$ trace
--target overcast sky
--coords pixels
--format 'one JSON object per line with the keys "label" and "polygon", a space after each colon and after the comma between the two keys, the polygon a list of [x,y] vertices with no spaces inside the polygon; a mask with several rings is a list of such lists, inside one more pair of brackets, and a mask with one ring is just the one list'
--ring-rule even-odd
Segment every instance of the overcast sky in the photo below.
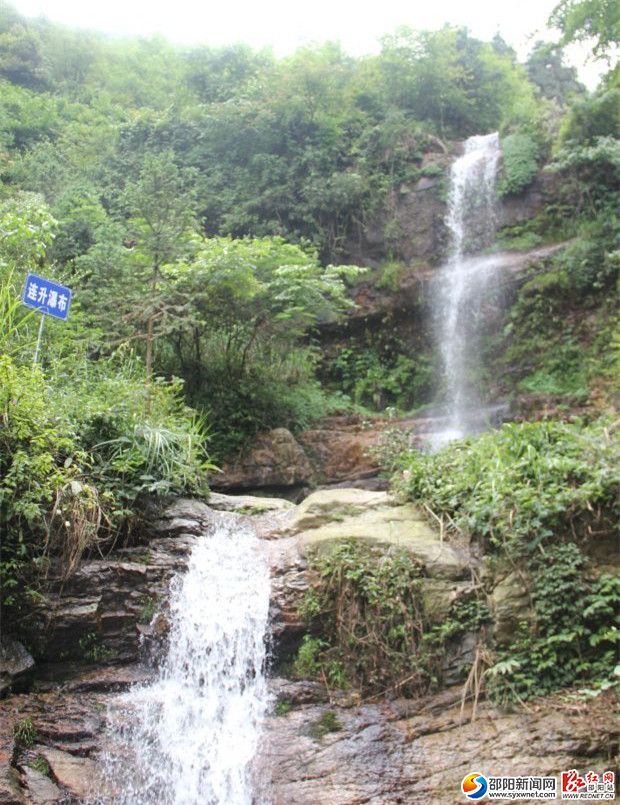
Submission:
{"label": "overcast sky", "polygon": [[[311,0],[307,2],[286,0],[175,0],[11,0],[11,4],[26,16],[44,16],[53,21],[110,33],[149,36],[158,32],[174,42],[187,44],[202,43],[215,46],[243,42],[256,48],[271,47],[279,55],[289,53],[301,44],[339,39],[346,51],[354,55],[376,52],[378,38],[402,24],[415,28],[436,29],[446,23],[466,25],[474,35],[484,39],[490,39],[497,31],[524,56],[535,39],[551,37],[545,29],[546,20],[558,0],[412,0],[376,0],[364,6],[361,0]],[[587,51],[580,48],[570,56],[586,82],[591,86],[601,68],[591,64],[583,67]]]}

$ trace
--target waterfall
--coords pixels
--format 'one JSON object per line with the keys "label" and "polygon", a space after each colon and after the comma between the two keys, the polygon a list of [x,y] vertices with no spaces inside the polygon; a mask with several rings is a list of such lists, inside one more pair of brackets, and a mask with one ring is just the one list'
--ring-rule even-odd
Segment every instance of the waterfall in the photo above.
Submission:
{"label": "waterfall", "polygon": [[171,591],[169,649],[153,684],[135,687],[122,697],[112,718],[112,747],[107,763],[107,775],[116,789],[113,801],[119,805],[248,805],[259,802],[252,767],[268,699],[264,669],[266,657],[265,636],[267,627],[270,587],[269,570],[255,535],[228,522],[218,527],[212,535],[199,538],[190,556],[187,572],[175,580]]}
{"label": "waterfall", "polygon": [[501,153],[498,133],[472,137],[466,141],[463,155],[454,162],[451,170],[448,209],[446,221],[450,236],[450,247],[448,261],[439,271],[433,295],[438,338],[444,373],[445,399],[448,410],[447,426],[436,438],[434,447],[454,438],[459,438],[472,430],[481,402],[478,388],[480,367],[479,363],[478,338],[484,318],[483,305],[485,295],[496,275],[498,264],[491,256],[472,256],[492,243],[495,232],[496,190],[496,176]]}

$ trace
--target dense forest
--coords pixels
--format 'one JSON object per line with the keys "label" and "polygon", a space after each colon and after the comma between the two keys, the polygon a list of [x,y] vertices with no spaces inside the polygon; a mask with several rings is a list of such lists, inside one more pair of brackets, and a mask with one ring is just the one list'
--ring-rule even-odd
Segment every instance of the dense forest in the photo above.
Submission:
{"label": "dense forest", "polygon": [[[396,292],[406,272],[432,270],[445,259],[445,238],[424,263],[408,260],[395,200],[413,183],[431,179],[445,198],[448,165],[459,140],[499,130],[503,155],[498,191],[503,199],[520,199],[541,180],[550,188],[538,213],[525,223],[500,230],[498,243],[508,252],[564,244],[511,288],[499,333],[482,345],[496,395],[520,401],[515,423],[428,455],[400,448],[384,458],[399,494],[450,518],[457,530],[483,542],[499,562],[531,561],[538,630],[520,633],[496,658],[491,686],[498,701],[522,699],[582,680],[592,687],[609,685],[614,653],[609,623],[614,592],[611,576],[590,577],[582,571],[592,530],[614,535],[618,452],[612,439],[620,369],[616,298],[620,263],[620,73],[612,54],[620,33],[617,6],[608,0],[562,0],[553,14],[559,41],[536,43],[524,63],[499,35],[485,43],[458,26],[428,32],[402,28],[382,38],[380,53],[353,59],[334,42],[303,48],[284,58],[241,45],[222,48],[173,46],[164,39],[115,39],[23,17],[6,5],[0,8],[0,512],[3,537],[1,561],[4,618],[19,633],[54,561],[68,578],[85,553],[105,552],[131,538],[145,498],[208,494],[207,475],[261,431],[283,426],[298,434],[328,413],[350,412],[372,417],[415,411],[441,397],[437,353],[422,315],[411,339],[387,318],[380,326],[346,327],[360,282]],[[39,364],[32,364],[40,317],[20,304],[21,289],[28,270],[69,286],[75,295],[68,322],[46,319]],[[563,46],[585,40],[607,69],[595,91],[588,91],[563,59]],[[304,646],[315,674],[325,673],[338,648],[310,638]],[[474,605],[457,617],[480,618]],[[575,600],[586,620],[574,624]],[[550,596],[549,566],[556,569]],[[398,655],[398,637],[388,653]]]}

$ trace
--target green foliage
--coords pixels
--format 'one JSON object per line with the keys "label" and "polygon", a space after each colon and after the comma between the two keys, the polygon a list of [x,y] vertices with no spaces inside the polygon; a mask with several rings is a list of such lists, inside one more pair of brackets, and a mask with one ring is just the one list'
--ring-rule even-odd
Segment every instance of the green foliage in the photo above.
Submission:
{"label": "green foliage", "polygon": [[503,159],[503,166],[499,184],[499,191],[501,196],[516,195],[524,191],[533,181],[538,171],[538,146],[531,136],[521,133],[507,135],[502,141]]}
{"label": "green foliage", "polygon": [[617,138],[620,127],[620,88],[608,88],[594,93],[590,96],[578,99],[571,107],[564,119],[560,133],[560,142],[565,143],[571,142],[589,145],[595,142],[598,137],[611,138]]}
{"label": "green foliage", "polygon": [[617,608],[620,583],[616,576],[603,575],[594,580],[589,577],[583,555],[574,543],[552,547],[546,554],[535,561],[531,594],[535,618],[534,627],[522,626],[511,645],[496,657],[496,662],[487,672],[489,691],[493,699],[501,703],[516,702],[550,693],[556,689],[585,683],[594,690],[606,687],[613,676],[617,658],[618,627],[620,623]]}
{"label": "green foliage", "polygon": [[348,684],[355,685],[364,693],[393,689],[404,693],[423,690],[429,682],[426,660],[420,647],[424,630],[423,616],[419,585],[420,567],[404,550],[390,549],[386,554],[355,541],[343,541],[324,554],[316,554],[310,563],[315,579],[301,610],[311,631],[303,641],[293,670],[300,676],[324,679],[329,685],[343,687]]}
{"label": "green foliage", "polygon": [[318,677],[321,671],[322,665],[320,657],[322,652],[328,645],[324,640],[307,635],[305,635],[299,648],[293,666],[293,674],[298,678],[303,679],[314,678]]}
{"label": "green foliage", "polygon": [[291,712],[293,708],[293,704],[290,700],[286,699],[281,699],[277,701],[274,710],[274,714],[277,716],[284,716]]}
{"label": "green foliage", "polygon": [[99,635],[94,632],[89,632],[81,637],[79,641],[79,645],[83,658],[90,662],[100,662],[110,660],[115,657],[114,651],[103,644]]}
{"label": "green foliage", "polygon": [[564,65],[564,55],[562,49],[555,44],[539,41],[535,45],[528,57],[526,67],[529,77],[538,88],[540,93],[543,97],[563,103],[567,102],[572,95],[585,93],[585,87],[578,81],[576,68]]}
{"label": "green foliage", "polygon": [[491,615],[485,599],[480,590],[473,590],[460,595],[452,602],[448,615],[442,622],[431,629],[425,634],[424,639],[427,643],[440,651],[444,650],[447,642],[463,636],[467,633],[479,633],[481,629],[491,621]]}
{"label": "green foliage", "polygon": [[387,338],[379,339],[368,338],[364,348],[355,343],[340,349],[334,359],[323,363],[322,374],[326,381],[333,384],[350,396],[354,403],[375,411],[394,406],[401,410],[408,410],[428,400],[431,393],[434,375],[433,367],[429,358],[425,355],[411,356],[406,346],[397,340]]}
{"label": "green foliage", "polygon": [[620,445],[611,432],[609,423],[597,422],[590,424],[545,421],[505,425],[500,429],[475,438],[453,443],[433,454],[407,453],[403,455],[402,472],[394,478],[397,488],[410,499],[425,502],[439,515],[447,515],[458,530],[482,542],[503,555],[518,556],[570,534],[585,540],[598,538],[589,535],[594,523],[598,534],[610,532],[620,513],[616,489]]}
{"label": "green foliage", "polygon": [[209,419],[218,425],[212,443],[213,454],[223,458],[260,430],[278,426],[302,428],[326,411],[326,400],[314,378],[316,353],[299,345],[310,325],[331,319],[351,305],[346,296],[345,278],[358,276],[360,269],[350,266],[320,266],[315,253],[284,242],[281,238],[244,239],[214,238],[197,241],[193,259],[168,271],[174,287],[173,301],[183,306],[184,315],[175,322],[159,353],[159,365],[186,379],[186,392],[191,403],[209,413]]}
{"label": "green foliage", "polygon": [[593,42],[593,51],[596,57],[603,58],[609,53],[613,53],[613,48],[620,39],[620,10],[615,0],[561,0],[553,10],[549,23],[562,31],[563,36],[562,40],[563,44],[584,40]]}
{"label": "green foliage", "polygon": [[606,216],[615,214],[619,200],[618,183],[620,176],[620,141],[612,137],[598,137],[591,144],[581,145],[572,144],[562,149],[556,154],[555,161],[549,166],[549,170],[559,173],[565,180],[564,193],[571,196],[571,201],[577,212],[591,219],[600,214]]}
{"label": "green foliage", "polygon": [[147,394],[143,373],[105,361],[93,366],[79,363],[68,373],[51,381],[40,369],[20,365],[6,355],[0,359],[0,414],[4,426],[0,432],[0,498],[3,528],[10,537],[4,540],[2,558],[3,606],[16,605],[25,579],[35,584],[36,571],[44,570],[48,561],[58,560],[65,575],[73,570],[83,553],[110,542],[129,526],[143,494],[205,493],[205,471],[209,468],[204,447],[206,436],[203,426],[178,398],[179,384],[155,383],[148,396],[151,411],[145,415]]}
{"label": "green foliage", "polygon": [[16,744],[23,748],[29,748],[33,746],[38,739],[38,734],[34,723],[31,717],[26,717],[14,723],[13,730],[13,737]]}
{"label": "green foliage", "polygon": [[152,596],[144,596],[142,600],[139,615],[139,623],[150,623],[157,609],[158,602],[156,598]]}
{"label": "green foliage", "polygon": [[615,307],[615,290],[619,267],[620,235],[616,216],[609,210],[605,209],[592,220],[574,222],[571,242],[551,259],[530,266],[528,279],[522,286],[508,312],[502,338],[496,346],[496,370],[503,375],[507,388],[530,393],[579,396],[584,401],[602,392],[610,401],[618,387],[617,357],[613,345],[613,334],[618,325]]}
{"label": "green foliage", "polygon": [[47,777],[51,777],[51,770],[49,764],[45,758],[41,755],[37,755],[28,765],[33,769],[43,775]]}
{"label": "green foliage", "polygon": [[309,736],[315,740],[319,741],[328,734],[342,730],[342,725],[334,711],[327,710],[322,713],[321,716],[310,724],[307,731]]}

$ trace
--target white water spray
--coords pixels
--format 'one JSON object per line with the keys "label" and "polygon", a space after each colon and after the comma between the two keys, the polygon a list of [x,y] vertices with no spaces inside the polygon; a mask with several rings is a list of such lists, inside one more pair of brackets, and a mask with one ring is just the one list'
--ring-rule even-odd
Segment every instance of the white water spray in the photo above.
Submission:
{"label": "white water spray", "polygon": [[440,272],[435,290],[438,335],[444,370],[448,419],[447,427],[436,436],[435,446],[455,438],[459,438],[471,430],[471,419],[475,417],[480,404],[480,396],[476,387],[478,360],[476,337],[479,333],[484,295],[496,273],[498,264],[492,257],[468,257],[491,244],[495,233],[496,185],[497,170],[501,153],[498,133],[468,138],[464,154],[452,164],[448,212],[446,222],[451,236],[449,260]]}
{"label": "white water spray", "polygon": [[167,656],[154,683],[132,689],[121,700],[121,707],[113,719],[114,758],[108,761],[108,771],[119,788],[113,801],[119,805],[250,805],[265,801],[257,795],[252,765],[257,749],[268,698],[264,673],[270,585],[268,567],[255,536],[230,524],[218,527],[212,535],[200,538],[191,554],[187,571],[173,586],[170,604],[171,626]]}

